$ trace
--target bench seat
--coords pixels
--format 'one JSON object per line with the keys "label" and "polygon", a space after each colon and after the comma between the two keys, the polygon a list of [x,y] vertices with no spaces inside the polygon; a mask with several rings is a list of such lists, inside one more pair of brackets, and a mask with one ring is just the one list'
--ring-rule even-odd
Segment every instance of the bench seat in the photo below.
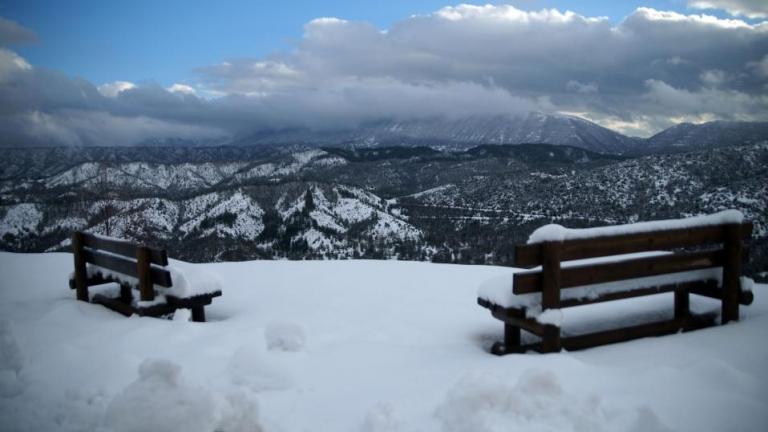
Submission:
{"label": "bench seat", "polygon": [[[205,322],[204,306],[211,304],[212,299],[222,295],[221,283],[216,277],[197,265],[167,258],[166,251],[136,245],[125,240],[77,232],[73,236],[73,249],[75,260],[75,270],[70,277],[69,287],[78,291],[78,299],[103,305],[124,315],[129,316],[133,314],[158,317],[170,314],[181,307],[191,309],[193,321]],[[88,286],[116,283],[120,286],[119,296],[111,297],[104,294],[89,295]]]}
{"label": "bench seat", "polygon": [[[751,236],[752,224],[742,222],[741,214],[732,210],[712,215],[680,220],[649,222],[619,226],[575,230],[549,225],[534,232],[526,245],[516,246],[515,264],[528,269],[511,269],[510,273],[484,282],[478,289],[478,304],[490,310],[492,316],[504,322],[504,341],[495,343],[491,352],[498,354],[521,352],[531,348],[544,352],[583,348],[648,336],[666,334],[715,324],[719,314],[722,324],[738,319],[738,306],[753,303],[752,280],[741,276],[741,262],[749,252],[742,242]],[[561,337],[562,313],[559,309],[670,292],[674,293],[674,319],[569,337]],[[720,300],[722,304],[722,313],[696,315],[690,311],[690,293]],[[532,346],[521,346],[521,329],[541,337],[541,342]],[[670,249],[661,252],[655,248]]]}

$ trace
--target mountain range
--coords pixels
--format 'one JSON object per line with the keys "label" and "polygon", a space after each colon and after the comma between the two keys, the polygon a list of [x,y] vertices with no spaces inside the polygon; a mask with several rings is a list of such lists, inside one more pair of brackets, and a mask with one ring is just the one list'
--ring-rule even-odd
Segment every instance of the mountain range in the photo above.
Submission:
{"label": "mountain range", "polygon": [[441,149],[465,149],[484,144],[508,144],[541,143],[572,146],[603,153],[632,155],[665,152],[676,152],[715,147],[735,143],[749,144],[768,140],[768,122],[734,122],[718,121],[700,124],[681,123],[648,138],[630,137],[580,117],[558,114],[546,114],[533,112],[523,116],[469,116],[461,118],[435,118],[401,121],[381,121],[364,124],[354,128],[318,130],[304,128],[268,129],[238,136],[224,144],[238,146],[275,145],[297,145],[363,147],[426,146]]}
{"label": "mountain range", "polygon": [[174,257],[195,261],[243,259],[390,258],[505,265],[512,263],[513,245],[523,241],[534,228],[552,222],[578,227],[682,217],[730,208],[740,209],[756,225],[749,270],[756,275],[768,271],[768,123],[713,122],[700,125],[680,124],[647,139],[630,138],[577,117],[534,114],[512,121],[500,117],[377,123],[344,131],[264,131],[221,145],[202,145],[174,140],[133,147],[46,147],[3,150],[0,168],[0,250],[51,251],[66,249],[71,231],[83,229],[166,247]]}
{"label": "mountain range", "polygon": [[95,148],[82,149],[46,148],[6,151],[0,171],[0,249],[18,251],[65,251],[71,231],[79,229],[131,239],[167,248],[171,256],[192,261],[236,260],[245,259],[390,258],[483,264],[510,265],[515,243],[523,242],[536,227],[553,222],[580,227],[682,217],[730,208],[740,209],[756,226],[747,271],[758,276],[768,270],[768,141],[754,143],[733,142],[686,152],[639,155],[604,154],[572,146],[544,144],[483,144],[463,150],[427,147],[331,147],[299,146]]}

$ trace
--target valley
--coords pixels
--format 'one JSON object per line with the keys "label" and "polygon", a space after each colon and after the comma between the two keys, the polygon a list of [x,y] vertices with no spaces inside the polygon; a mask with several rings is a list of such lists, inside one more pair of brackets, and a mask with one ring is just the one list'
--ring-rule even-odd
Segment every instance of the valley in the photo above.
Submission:
{"label": "valley", "polygon": [[534,228],[553,221],[572,228],[681,217],[736,207],[755,223],[755,237],[749,269],[753,274],[767,271],[768,142],[687,152],[631,156],[599,153],[577,147],[542,144],[507,145],[487,144],[460,150],[443,150],[427,147],[314,147],[304,146],[131,148],[89,148],[67,161],[60,148],[38,148],[4,166],[0,186],[0,248],[12,251],[54,251],[67,249],[69,232],[85,228],[103,234],[165,246],[175,258],[196,261],[263,259],[334,259],[367,258],[506,265],[512,263],[514,244],[524,241]]}

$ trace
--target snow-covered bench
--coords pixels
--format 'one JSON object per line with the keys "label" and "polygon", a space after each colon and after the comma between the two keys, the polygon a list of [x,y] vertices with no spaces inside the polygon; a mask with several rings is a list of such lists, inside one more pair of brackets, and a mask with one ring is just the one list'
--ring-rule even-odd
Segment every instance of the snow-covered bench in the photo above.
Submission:
{"label": "snow-covered bench", "polygon": [[[72,234],[72,247],[74,258],[74,271],[70,278],[69,286],[77,291],[77,300],[101,304],[124,315],[157,316],[169,315],[179,308],[191,309],[192,321],[205,322],[204,307],[212,302],[213,298],[222,295],[221,284],[215,277],[194,264],[168,259],[166,251],[135,244],[129,241],[79,232]],[[88,287],[112,282],[120,284],[120,295],[114,298],[104,294],[97,294],[90,298]],[[138,290],[139,300],[135,299],[134,290]],[[156,290],[155,286],[164,288]]]}
{"label": "snow-covered bench", "polygon": [[[744,222],[741,212],[728,210],[716,214],[680,219],[583,229],[568,229],[558,225],[547,225],[534,231],[525,245],[517,245],[515,251],[515,266],[533,269],[519,271],[484,282],[478,290],[478,304],[489,309],[494,317],[504,322],[504,341],[493,345],[492,352],[498,355],[535,349],[541,352],[556,352],[563,348],[571,350],[714,325],[716,315],[695,315],[690,312],[689,297],[691,293],[721,300],[722,304],[720,317],[722,324],[739,319],[739,304],[749,305],[752,301],[751,280],[740,276],[742,261],[748,251],[742,242],[751,236],[753,224]],[[562,308],[656,294],[674,291],[674,319],[599,332],[565,337],[561,337]],[[542,338],[540,343],[521,345],[521,328]]]}

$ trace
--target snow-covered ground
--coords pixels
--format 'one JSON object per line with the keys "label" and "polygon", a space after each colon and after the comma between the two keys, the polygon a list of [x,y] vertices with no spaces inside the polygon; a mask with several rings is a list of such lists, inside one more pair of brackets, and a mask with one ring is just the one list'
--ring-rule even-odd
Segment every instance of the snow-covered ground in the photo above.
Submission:
{"label": "snow-covered ground", "polygon": [[[225,293],[207,308],[208,323],[187,322],[188,314],[178,314],[177,319],[125,318],[99,306],[76,301],[66,282],[73,263],[70,254],[0,254],[0,431],[55,431],[62,430],[135,431],[473,431],[768,431],[768,286],[756,285],[754,305],[743,308],[741,322],[684,334],[646,339],[573,353],[491,356],[487,348],[501,337],[501,323],[476,304],[476,287],[485,280],[509,272],[506,268],[384,261],[241,262],[202,265],[222,280]],[[613,302],[566,312],[564,326],[590,316],[612,317],[629,304]],[[632,300],[631,309],[671,313],[672,297],[664,295]]]}

